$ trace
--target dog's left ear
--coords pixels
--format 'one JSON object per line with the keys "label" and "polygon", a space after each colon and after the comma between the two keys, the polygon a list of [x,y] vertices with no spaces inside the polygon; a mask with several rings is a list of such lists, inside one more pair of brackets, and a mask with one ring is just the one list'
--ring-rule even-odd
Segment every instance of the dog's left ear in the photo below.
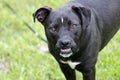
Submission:
{"label": "dog's left ear", "polygon": [[91,13],[90,9],[89,9],[85,7],[80,7],[72,6],[72,10],[76,13],[81,20],[81,24],[85,30],[88,25],[89,25],[91,17]]}
{"label": "dog's left ear", "polygon": [[33,13],[34,23],[36,19],[36,17],[38,21],[42,23],[44,22],[50,13],[52,9],[53,8],[51,8],[47,6],[40,8],[39,9],[34,12],[36,13]]}

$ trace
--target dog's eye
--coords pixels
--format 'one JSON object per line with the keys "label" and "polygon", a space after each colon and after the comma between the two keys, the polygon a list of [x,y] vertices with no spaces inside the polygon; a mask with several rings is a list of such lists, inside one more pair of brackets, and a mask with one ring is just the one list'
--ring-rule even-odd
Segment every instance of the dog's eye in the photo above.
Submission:
{"label": "dog's eye", "polygon": [[47,29],[51,32],[55,32],[56,31],[55,27],[50,27]]}
{"label": "dog's eye", "polygon": [[70,29],[75,29],[77,26],[77,24],[71,24]]}

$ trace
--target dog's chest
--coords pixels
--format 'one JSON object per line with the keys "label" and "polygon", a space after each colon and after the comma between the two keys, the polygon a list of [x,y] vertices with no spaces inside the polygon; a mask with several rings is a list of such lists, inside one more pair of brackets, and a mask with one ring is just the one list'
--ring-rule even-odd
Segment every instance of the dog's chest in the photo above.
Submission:
{"label": "dog's chest", "polygon": [[82,63],[80,62],[72,62],[71,60],[65,61],[60,60],[60,62],[64,64],[68,64],[72,69],[76,69],[74,68],[78,65]]}

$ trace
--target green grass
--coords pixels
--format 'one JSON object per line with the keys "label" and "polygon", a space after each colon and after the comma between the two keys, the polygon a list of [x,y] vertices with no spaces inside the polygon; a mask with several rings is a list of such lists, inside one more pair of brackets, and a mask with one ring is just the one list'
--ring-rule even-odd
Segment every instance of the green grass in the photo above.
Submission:
{"label": "green grass", "polygon": [[[38,49],[38,45],[45,46],[46,44],[42,41],[41,41],[23,24],[22,19],[23,21],[24,20],[30,24],[32,26],[45,38],[43,26],[39,23],[37,22],[34,24],[32,17],[32,13],[38,8],[43,6],[48,5],[54,8],[58,7],[68,1],[66,0],[57,0],[59,1],[51,0],[6,0],[18,13],[21,16],[22,20],[20,19],[15,16],[5,5],[2,0],[0,2],[0,80],[65,80],[63,75],[61,72],[57,63],[54,59],[49,53],[50,52],[43,52],[42,50]],[[97,72],[97,80],[120,80],[120,35],[120,30],[105,48],[103,51],[100,52],[97,65],[96,64]],[[77,80],[82,80],[82,76],[81,74],[77,72]]]}

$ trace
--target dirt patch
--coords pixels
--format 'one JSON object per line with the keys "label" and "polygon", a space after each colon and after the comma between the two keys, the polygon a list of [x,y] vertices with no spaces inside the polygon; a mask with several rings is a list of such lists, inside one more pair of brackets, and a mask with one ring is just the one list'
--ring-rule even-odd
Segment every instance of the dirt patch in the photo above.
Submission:
{"label": "dirt patch", "polygon": [[44,52],[48,52],[48,47],[49,46],[45,45],[38,44],[37,47],[39,51]]}
{"label": "dirt patch", "polygon": [[0,73],[1,71],[4,75],[5,74],[9,71],[10,67],[9,60],[10,62],[9,57],[9,55],[8,54],[6,55],[2,55],[0,61]]}
{"label": "dirt patch", "polygon": [[7,73],[8,71],[8,64],[3,62],[0,62],[0,72]]}

